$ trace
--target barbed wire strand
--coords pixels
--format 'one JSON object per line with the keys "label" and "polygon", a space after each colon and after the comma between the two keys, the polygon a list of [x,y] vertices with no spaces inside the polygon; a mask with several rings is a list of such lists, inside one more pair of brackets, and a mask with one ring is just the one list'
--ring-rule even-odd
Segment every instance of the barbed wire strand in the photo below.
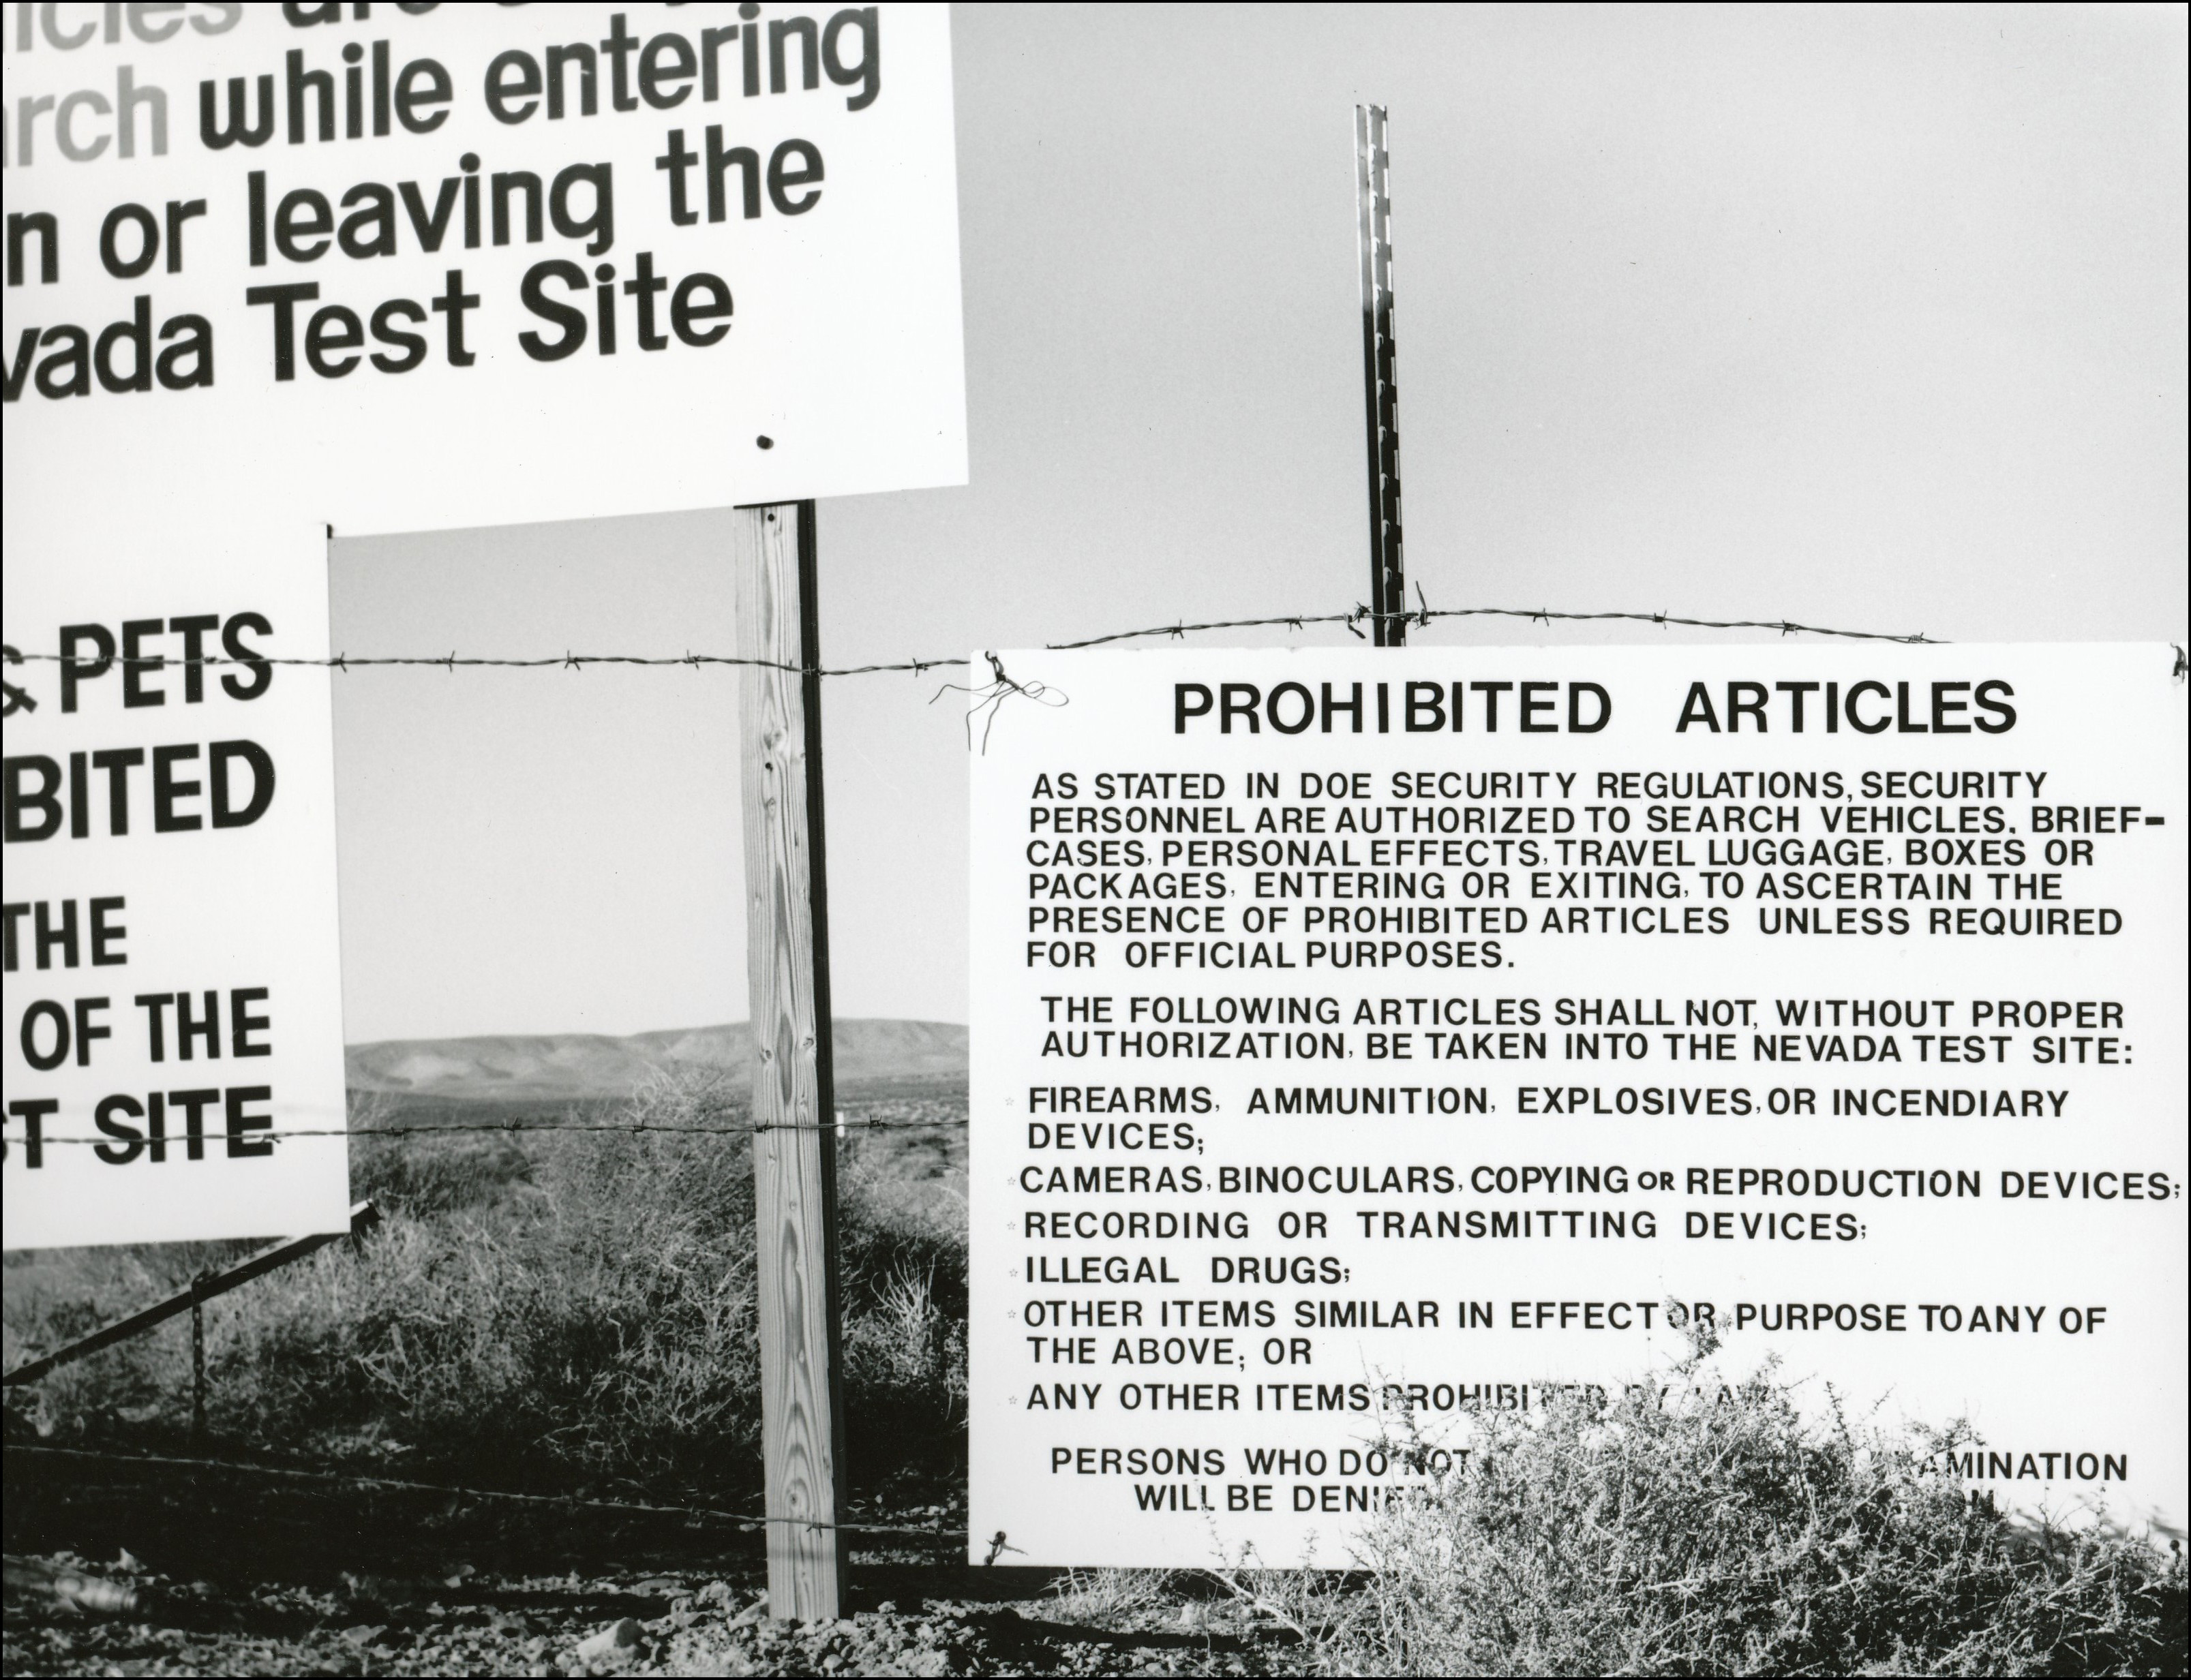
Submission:
{"label": "barbed wire strand", "polygon": [[[515,1134],[566,1132],[659,1136],[744,1136],[764,1132],[806,1131],[834,1132],[966,1128],[970,1118],[961,1117],[914,1121],[847,1119],[841,1122],[782,1121],[736,1124],[680,1124],[629,1121],[512,1121],[385,1125],[367,1123],[348,1127],[280,1127],[251,1130],[248,1135],[252,1143],[310,1138],[424,1138],[444,1134]],[[127,1147],[134,1143],[185,1147],[194,1141],[202,1145],[225,1139],[225,1126],[208,1126],[195,1139],[186,1133],[170,1132],[159,1139],[105,1134],[40,1134],[39,1145],[83,1144]]]}
{"label": "barbed wire strand", "polygon": [[[78,667],[143,668],[275,666],[323,667],[339,670],[380,667],[461,668],[582,668],[589,666],[674,667],[751,667],[831,678],[902,672],[918,676],[931,669],[969,667],[968,657],[922,658],[844,667],[809,667],[787,661],[688,651],[676,656],[564,653],[561,655],[516,657],[461,655],[370,656],[339,653],[319,658],[269,655],[72,655],[9,650],[9,661],[68,662]],[[1542,622],[1619,621],[1720,630],[1752,629],[1907,644],[1943,644],[1921,633],[1903,634],[1835,628],[1789,621],[1722,621],[1671,614],[1621,611],[1577,612],[1540,608],[1475,607],[1379,613],[1360,605],[1347,612],[1279,615],[1230,620],[1172,623],[1045,644],[1048,650],[1075,650],[1154,636],[1175,639],[1210,631],[1336,624],[1355,630],[1364,622],[1394,621],[1426,626],[1434,620],[1489,616]]]}
{"label": "barbed wire strand", "polygon": [[25,1455],[265,1476],[477,1499],[649,1515],[698,1518],[756,1532],[776,1524],[872,1535],[964,1539],[965,1529],[855,1523],[827,1523],[796,1517],[754,1516],[709,1507],[482,1488],[341,1471],[270,1465],[252,1461],[105,1451],[28,1444],[9,1444],[7,1456]]}
{"label": "barbed wire strand", "polygon": [[1830,628],[1786,621],[1716,621],[1670,614],[1620,611],[1585,612],[1496,607],[1429,609],[1426,604],[1417,610],[1378,613],[1363,606],[1346,614],[1298,615],[1157,627],[1075,641],[1044,644],[1053,651],[1082,649],[1131,639],[1159,635],[1179,637],[1198,632],[1236,628],[1286,627],[1298,628],[1309,624],[1335,623],[1352,628],[1364,622],[1392,621],[1427,626],[1433,620],[1485,616],[1513,618],[1537,621],[1628,621],[1680,627],[1771,630],[1784,635],[1803,633],[1853,639],[1932,645],[1946,644],[1921,633],[1902,634]]}

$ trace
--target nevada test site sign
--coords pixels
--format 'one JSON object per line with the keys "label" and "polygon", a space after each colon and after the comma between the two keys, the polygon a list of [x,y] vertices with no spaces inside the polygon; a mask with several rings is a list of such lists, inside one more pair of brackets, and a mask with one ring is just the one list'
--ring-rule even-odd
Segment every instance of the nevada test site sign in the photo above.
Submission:
{"label": "nevada test site sign", "polygon": [[48,539],[78,529],[90,502],[117,496],[159,511],[158,496],[303,499],[344,535],[794,499],[964,481],[965,468],[948,15],[942,8],[733,6],[296,7],[17,6],[6,14],[8,521]]}
{"label": "nevada test site sign", "polygon": [[[36,707],[10,698],[5,763],[6,1240],[9,1248],[309,1232],[347,1228],[347,1172],[327,686],[322,672],[249,662],[253,656],[325,645],[324,530],[298,521],[284,551],[269,544],[229,565],[217,552],[172,572],[156,546],[134,553],[134,567],[66,573],[9,564],[8,623],[41,627],[33,642],[72,654],[70,662],[7,668]],[[153,666],[140,656],[225,655],[236,664]]]}
{"label": "nevada test site sign", "polygon": [[6,729],[5,1232],[9,1246],[299,1233],[346,1228],[343,1153],[344,1121],[327,673],[252,661],[327,656],[326,536],[720,506],[962,482],[965,469],[948,15],[941,8],[259,6],[20,5],[5,11],[4,641],[67,661],[9,664]]}
{"label": "nevada test site sign", "polygon": [[2021,1505],[2184,1518],[2186,718],[2164,647],[1767,648],[1004,654],[1061,705],[1007,704],[974,765],[971,1510],[977,1552],[999,1530],[1027,1564],[1203,1566],[1250,1544],[1265,1564],[1346,1563],[1346,1535],[1416,1479],[1384,1432],[1418,1427],[1438,1469],[1469,1448],[1471,1417],[1666,1374],[1700,1324],[1725,1338],[1706,1380],[1733,1380],[1773,1353],[1804,1395],[1974,1423],[1984,1439],[1939,1468]]}

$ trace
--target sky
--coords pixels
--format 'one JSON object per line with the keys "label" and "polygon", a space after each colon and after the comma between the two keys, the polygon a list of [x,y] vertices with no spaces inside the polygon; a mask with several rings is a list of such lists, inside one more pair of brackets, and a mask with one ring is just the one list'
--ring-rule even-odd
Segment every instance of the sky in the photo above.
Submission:
{"label": "sky", "polygon": [[[1028,647],[1175,621],[1346,611],[1366,594],[1368,546],[1351,128],[1357,99],[1391,110],[1397,359],[1407,574],[1429,604],[1670,612],[1992,640],[2187,640],[2186,14],[2181,8],[955,8],[953,13],[970,484],[827,502],[818,508],[821,644],[831,665]],[[497,1033],[635,1032],[745,1018],[735,673],[595,668],[578,672],[353,670],[334,682],[346,1031],[350,1041]],[[330,576],[334,647],[354,654],[731,651],[728,514],[686,514],[337,542]],[[823,700],[833,979],[839,1015],[966,1019],[967,737],[949,672],[833,678]],[[1416,642],[1727,640],[1744,634],[1472,620],[1412,631]],[[1226,644],[1347,641],[1343,628],[1207,637]]]}

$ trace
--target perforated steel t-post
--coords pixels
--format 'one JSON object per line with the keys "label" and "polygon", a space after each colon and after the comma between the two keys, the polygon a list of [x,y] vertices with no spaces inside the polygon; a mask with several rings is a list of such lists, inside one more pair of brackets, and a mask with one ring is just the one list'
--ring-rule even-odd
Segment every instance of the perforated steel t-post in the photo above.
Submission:
{"label": "perforated steel t-post", "polygon": [[1407,606],[1403,558],[1394,355],[1387,113],[1380,105],[1357,105],[1355,118],[1360,277],[1363,316],[1371,550],[1369,604],[1374,641],[1379,646],[1404,645]]}

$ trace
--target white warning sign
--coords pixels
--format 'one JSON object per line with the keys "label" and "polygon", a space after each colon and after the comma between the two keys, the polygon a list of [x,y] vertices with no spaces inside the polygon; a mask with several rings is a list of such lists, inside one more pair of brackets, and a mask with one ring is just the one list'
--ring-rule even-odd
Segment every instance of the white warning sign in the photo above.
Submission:
{"label": "white warning sign", "polygon": [[324,531],[254,531],[239,523],[181,567],[160,547],[114,557],[100,578],[31,567],[10,576],[5,633],[10,650],[58,650],[61,658],[9,663],[1,836],[7,888],[0,916],[0,992],[4,994],[4,1232],[8,1249],[304,1234],[349,1229],[328,670],[271,661],[327,656]]}
{"label": "white warning sign", "polygon": [[141,521],[286,499],[345,536],[769,502],[964,482],[966,473],[949,27],[944,9],[894,5],[758,11],[652,5],[405,8],[249,7],[17,9],[0,71],[9,116],[4,342],[9,542],[37,541],[48,562],[83,523],[68,486],[103,461],[105,496]]}
{"label": "white warning sign", "polygon": [[2182,1521],[2186,1491],[2185,703],[2164,647],[1800,647],[1004,653],[1055,704],[1007,703],[973,761],[972,1532],[1035,1564],[1200,1565],[1250,1544],[1266,1564],[1345,1563],[1345,1538],[1416,1473],[1380,1446],[1395,1427],[1465,1453],[1474,1419],[1661,1373],[1709,1325],[1727,1381],[1773,1357],[1799,1391],[1978,1431],[1938,1469],[2013,1502]]}

